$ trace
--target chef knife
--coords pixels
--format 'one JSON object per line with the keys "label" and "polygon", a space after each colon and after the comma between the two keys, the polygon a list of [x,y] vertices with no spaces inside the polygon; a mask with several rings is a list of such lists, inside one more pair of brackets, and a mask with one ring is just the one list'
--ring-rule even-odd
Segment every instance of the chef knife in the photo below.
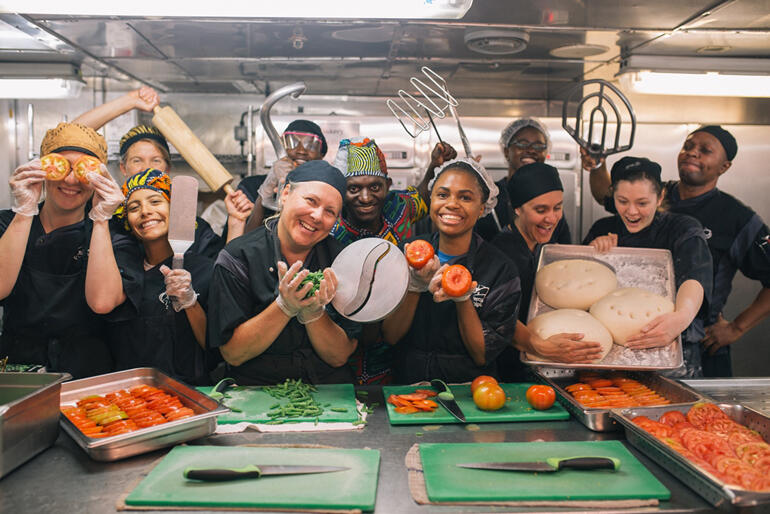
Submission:
{"label": "chef knife", "polygon": [[439,379],[430,380],[432,387],[438,391],[437,401],[457,419],[465,424],[466,419],[463,413],[446,383]]}
{"label": "chef knife", "polygon": [[226,481],[251,478],[259,478],[267,476],[310,474],[324,473],[342,471],[350,469],[349,467],[331,466],[293,465],[249,465],[242,468],[186,468],[183,473],[184,477],[191,480],[210,481]]}
{"label": "chef knife", "polygon": [[554,472],[565,469],[586,470],[593,470],[608,469],[612,471],[617,471],[620,467],[620,460],[612,457],[600,457],[582,456],[584,457],[552,458],[548,458],[544,461],[532,462],[484,462],[462,463],[455,465],[458,467],[477,469],[503,471],[544,472]]}
{"label": "chef knife", "polygon": [[184,254],[194,241],[196,218],[198,187],[198,180],[191,176],[178,175],[172,179],[169,221],[168,239],[174,253],[172,268],[183,268]]}

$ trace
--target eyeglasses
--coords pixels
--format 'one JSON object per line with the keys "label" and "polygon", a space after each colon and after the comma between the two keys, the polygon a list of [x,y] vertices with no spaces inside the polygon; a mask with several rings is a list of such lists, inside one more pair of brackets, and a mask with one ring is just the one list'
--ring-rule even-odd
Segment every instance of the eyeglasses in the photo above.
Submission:
{"label": "eyeglasses", "polygon": [[322,141],[316,134],[300,132],[284,132],[283,137],[284,145],[287,150],[294,149],[301,145],[307,152],[320,152],[322,145]]}
{"label": "eyeglasses", "polygon": [[531,142],[524,140],[516,140],[509,143],[519,149],[525,149],[530,148],[534,150],[539,152],[547,150],[547,144],[535,142]]}

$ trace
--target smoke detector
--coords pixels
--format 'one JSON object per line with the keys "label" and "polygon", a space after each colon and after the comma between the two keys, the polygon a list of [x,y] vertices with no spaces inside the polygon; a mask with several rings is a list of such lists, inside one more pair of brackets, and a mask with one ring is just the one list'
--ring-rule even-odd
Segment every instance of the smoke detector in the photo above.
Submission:
{"label": "smoke detector", "polygon": [[530,38],[528,33],[520,30],[480,29],[467,29],[463,40],[470,50],[480,53],[490,55],[508,55],[517,53],[523,51],[527,46]]}

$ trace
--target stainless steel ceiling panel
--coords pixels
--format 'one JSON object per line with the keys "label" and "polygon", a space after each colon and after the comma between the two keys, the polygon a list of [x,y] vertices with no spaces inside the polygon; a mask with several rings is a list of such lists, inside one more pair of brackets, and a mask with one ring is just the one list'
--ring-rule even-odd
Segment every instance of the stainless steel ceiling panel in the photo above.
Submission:
{"label": "stainless steel ceiling panel", "polygon": [[118,57],[161,58],[162,54],[132,29],[129,23],[119,20],[97,20],[77,18],[58,20],[39,20],[40,24],[59,34],[77,46],[98,57]]}
{"label": "stainless steel ceiling panel", "polygon": [[[162,81],[187,80],[191,78],[172,63],[156,59],[122,58],[116,59],[105,59],[105,61],[121,68],[148,81]],[[216,77],[211,77],[212,80],[216,80]]]}
{"label": "stainless steel ceiling panel", "polygon": [[770,35],[760,32],[711,31],[707,32],[695,31],[681,31],[664,38],[659,39],[644,47],[643,54],[666,55],[691,56],[700,55],[706,56],[757,57],[770,57]]}

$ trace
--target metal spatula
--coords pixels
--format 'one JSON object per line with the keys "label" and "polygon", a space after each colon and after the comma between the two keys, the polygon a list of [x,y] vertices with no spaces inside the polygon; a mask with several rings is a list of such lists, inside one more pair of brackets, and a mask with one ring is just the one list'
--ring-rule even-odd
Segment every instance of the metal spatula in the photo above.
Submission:
{"label": "metal spatula", "polygon": [[172,268],[177,269],[183,267],[185,251],[191,246],[194,240],[196,219],[198,187],[198,180],[192,176],[180,176],[172,178],[168,239],[174,253]]}

